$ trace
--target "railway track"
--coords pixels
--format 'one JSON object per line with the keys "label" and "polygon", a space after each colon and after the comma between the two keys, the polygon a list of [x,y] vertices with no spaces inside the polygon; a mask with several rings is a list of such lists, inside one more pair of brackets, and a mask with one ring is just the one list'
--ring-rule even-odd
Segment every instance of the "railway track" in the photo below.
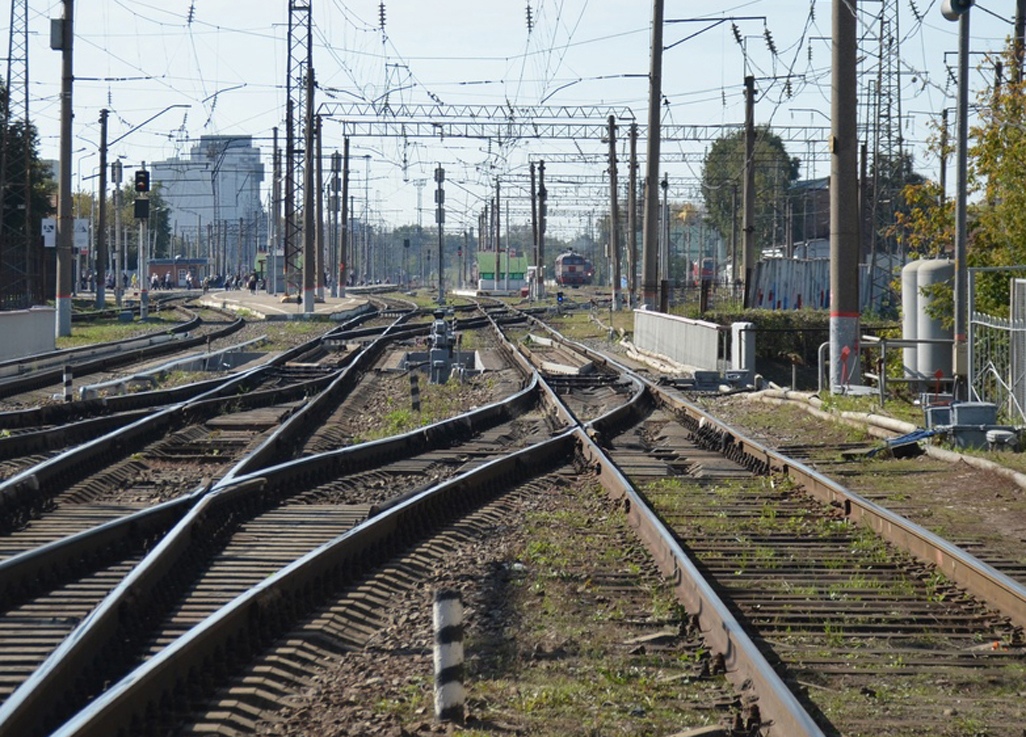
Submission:
{"label": "railway track", "polygon": [[[131,567],[131,573],[33,676],[0,707],[0,734],[44,734],[75,713],[57,735],[142,734],[181,726],[243,723],[262,711],[258,691],[276,680],[301,683],[304,676],[273,673],[307,666],[317,639],[359,648],[380,626],[387,600],[422,580],[453,529],[498,524],[498,510],[512,499],[556,488],[568,478],[594,477],[623,510],[665,573],[671,574],[689,616],[680,622],[712,652],[704,667],[727,675],[736,690],[724,719],[745,734],[911,734],[924,724],[931,734],[963,734],[975,723],[996,727],[1016,722],[1016,701],[1003,697],[1022,675],[1023,588],[948,544],[834,484],[813,470],[751,441],[683,399],[556,335],[561,351],[587,357],[598,369],[593,376],[559,377],[556,392],[535,382],[517,395],[515,419],[504,402],[420,431],[275,464],[258,450],[208,491],[195,493],[188,511],[149,553],[124,556],[106,564],[107,586]],[[102,693],[68,686],[116,678],[95,656],[114,642],[130,644],[116,649],[120,669],[139,663],[130,677]],[[67,697],[57,706],[42,699],[61,687]],[[543,402],[540,416],[523,405],[529,395]],[[510,356],[534,376],[527,358]],[[246,653],[263,653],[262,667]],[[553,364],[530,351],[537,365]],[[573,414],[594,418],[585,427]],[[36,596],[58,597],[56,588]]]}
{"label": "railway track", "polygon": [[[29,358],[7,361],[0,364],[0,395],[5,405],[16,409],[49,403],[64,392],[65,374],[72,375],[80,388],[82,384],[103,385],[132,374],[134,369],[153,369],[160,362],[168,363],[175,357],[194,356],[197,348],[202,347],[209,353],[217,341],[226,340],[243,329],[245,322],[237,317],[227,320],[219,313],[217,321],[203,320],[196,311],[181,307],[175,307],[184,318],[166,331],[107,343],[60,350]],[[209,316],[214,310],[203,308]]]}
{"label": "railway track", "polygon": [[[200,580],[195,583],[193,598],[171,615],[163,630],[150,638],[156,644],[172,639],[191,618],[210,613],[231,599],[236,587],[258,583],[298,555],[296,546],[312,545],[317,539],[337,535],[341,530],[366,516],[372,502],[394,502],[396,492],[404,483],[412,494],[428,480],[453,476],[454,470],[443,470],[457,452],[457,465],[473,466],[486,457],[506,453],[517,434],[532,425],[547,436],[549,424],[543,417],[519,416],[517,428],[496,431],[492,426],[507,410],[494,405],[477,411],[473,416],[447,422],[396,441],[355,447],[324,456],[313,457],[303,468],[304,487],[293,483],[260,495],[255,509],[249,500],[218,492],[218,486],[200,502],[203,533],[197,535],[220,551],[214,561],[205,566]],[[278,557],[268,550],[266,543],[253,543],[276,535],[286,519],[305,533],[281,537],[283,551]],[[23,605],[38,613],[53,599],[53,591],[46,591]],[[37,660],[56,644],[53,637],[41,647],[31,629],[27,633],[37,645]],[[535,401],[536,390],[523,391],[512,406]],[[186,575],[191,568],[183,561],[173,567],[176,575]],[[468,432],[476,436],[472,441],[456,447],[455,440]],[[164,593],[177,587],[165,578],[158,589]],[[187,520],[181,524],[195,537],[197,523]],[[241,486],[249,491],[259,483],[246,478]],[[394,459],[385,472],[380,464],[384,458]],[[227,499],[242,510],[219,506]],[[352,472],[341,481],[334,476],[340,471]],[[20,611],[11,611],[11,621],[20,621]],[[198,554],[193,543],[186,558]],[[447,449],[443,456],[437,452],[440,443]],[[53,633],[58,641],[63,633],[58,629]],[[250,517],[244,525],[238,521],[239,517]],[[224,585],[226,580],[236,581],[231,588]],[[220,540],[231,529],[232,534],[228,540]],[[8,588],[10,600],[14,600],[13,590]],[[128,521],[119,526],[129,528]]]}

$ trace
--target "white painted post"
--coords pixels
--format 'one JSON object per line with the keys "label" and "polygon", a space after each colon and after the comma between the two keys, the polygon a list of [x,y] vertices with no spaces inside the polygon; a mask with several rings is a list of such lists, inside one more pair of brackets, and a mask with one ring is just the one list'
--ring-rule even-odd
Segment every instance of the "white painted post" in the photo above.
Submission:
{"label": "white painted post", "polygon": [[435,718],[440,721],[452,721],[462,724],[464,720],[465,689],[463,684],[464,666],[463,637],[463,609],[460,593],[449,588],[435,592],[433,612],[434,632]]}

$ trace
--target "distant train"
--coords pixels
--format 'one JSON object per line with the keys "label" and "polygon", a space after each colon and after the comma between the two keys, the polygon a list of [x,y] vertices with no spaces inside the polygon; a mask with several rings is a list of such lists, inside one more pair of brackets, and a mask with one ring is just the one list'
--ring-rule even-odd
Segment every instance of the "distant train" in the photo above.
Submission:
{"label": "distant train", "polygon": [[713,282],[716,278],[716,264],[715,259],[707,257],[695,262],[692,267],[693,271],[692,281],[695,285],[704,282]]}
{"label": "distant train", "polygon": [[555,260],[555,280],[558,285],[565,286],[579,286],[592,284],[594,273],[594,268],[590,260],[572,250],[569,250],[558,255]]}

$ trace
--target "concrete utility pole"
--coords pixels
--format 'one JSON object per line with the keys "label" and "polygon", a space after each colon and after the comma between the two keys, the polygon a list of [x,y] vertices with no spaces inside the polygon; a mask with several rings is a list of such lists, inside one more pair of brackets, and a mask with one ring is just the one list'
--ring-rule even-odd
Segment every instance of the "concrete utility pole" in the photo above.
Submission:
{"label": "concrete utility pole", "polygon": [[436,199],[437,206],[436,213],[436,219],[438,230],[438,288],[437,303],[442,306],[445,302],[444,271],[444,223],[445,219],[444,198],[444,190],[443,186],[445,177],[444,170],[440,164],[435,171],[435,180],[437,184]]}
{"label": "concrete utility pole", "polygon": [[757,260],[755,238],[755,128],[754,124],[755,84],[754,76],[745,76],[745,160],[742,192],[743,206],[743,219],[742,228],[744,245],[743,249],[744,307],[751,308],[754,302],[753,285],[755,266]]}
{"label": "concrete utility pole", "polygon": [[60,22],[60,39],[51,38],[51,47],[62,52],[62,77],[60,119],[60,152],[57,227],[56,240],[57,249],[56,282],[56,318],[55,333],[57,337],[71,336],[72,255],[74,234],[74,220],[72,210],[71,172],[72,166],[72,150],[73,32],[74,0],[63,0],[63,16]]}
{"label": "concrete utility pole", "polygon": [[349,231],[349,165],[350,161],[349,144],[349,138],[347,135],[344,139],[343,158],[343,169],[341,203],[342,207],[341,214],[342,229],[340,238],[339,275],[339,297],[346,297],[345,289],[348,278],[347,265],[347,248],[350,236]]}
{"label": "concrete utility pole", "polygon": [[535,277],[533,281],[530,285],[530,297],[533,301],[538,298],[538,291],[537,284],[541,277],[541,269],[538,257],[538,217],[537,198],[536,175],[535,164],[532,160],[530,163],[530,189],[532,226],[533,258],[535,266]]}
{"label": "concrete utility pole", "polygon": [[111,165],[111,177],[113,185],[114,228],[115,236],[115,288],[116,306],[121,308],[125,286],[124,279],[127,269],[127,247],[122,236],[121,227],[121,186],[123,174],[123,166],[120,160],[115,160]]}
{"label": "concrete utility pole", "polygon": [[669,311],[670,299],[670,234],[668,189],[669,189],[668,175],[664,175],[659,185],[662,192],[662,202],[660,252],[659,289],[659,301],[658,310],[665,313]]}
{"label": "concrete utility pole", "polygon": [[305,155],[303,177],[304,181],[303,224],[303,278],[302,305],[304,314],[312,314],[315,310],[315,295],[317,263],[315,242],[316,236],[315,232],[314,179],[315,170],[314,139],[314,108],[313,99],[315,86],[312,64],[308,63],[307,68],[306,88]]}
{"label": "concrete utility pole", "polygon": [[494,277],[495,283],[495,291],[499,290],[499,275],[501,266],[500,262],[501,240],[501,215],[500,184],[499,180],[496,180],[496,191],[494,213],[495,229],[494,233],[495,237],[495,273]]}
{"label": "concrete utility pole", "polygon": [[315,178],[316,182],[315,215],[315,223],[316,285],[316,298],[324,300],[325,256],[324,205],[323,196],[324,183],[323,176],[322,151],[322,126],[321,115],[316,115],[314,129],[315,145]]}
{"label": "concrete utility pole", "polygon": [[635,122],[630,124],[630,150],[629,187],[627,203],[628,209],[629,251],[628,261],[629,275],[628,279],[629,299],[629,306],[632,307],[637,304],[637,276],[638,254],[637,225],[637,173],[638,169],[637,152],[638,127]]}
{"label": "concrete utility pole", "polygon": [[941,111],[940,149],[939,175],[940,199],[938,204],[943,205],[946,199],[947,173],[947,150],[949,143],[948,138],[949,122],[948,107]]}
{"label": "concrete utility pole", "polygon": [[832,391],[837,391],[846,385],[859,383],[859,307],[858,272],[859,232],[856,111],[857,69],[856,59],[857,45],[857,0],[834,0],[832,18],[832,82],[831,115],[832,120],[830,197],[831,228],[830,239],[831,264],[830,285],[830,379]]}
{"label": "concrete utility pole", "polygon": [[540,160],[538,172],[539,179],[538,190],[538,254],[539,276],[539,298],[544,298],[545,294],[544,269],[544,251],[547,220],[547,190],[544,183],[545,163]]}
{"label": "concrete utility pole", "polygon": [[[271,214],[269,221],[269,225],[267,273],[265,277],[265,286],[270,285],[270,293],[276,295],[278,290],[277,276],[278,258],[278,250],[281,231],[281,200],[282,176],[281,151],[279,147],[278,128],[273,127],[272,179]],[[201,222],[197,227],[197,241],[201,236]]]}
{"label": "concrete utility pole", "polygon": [[616,145],[616,126],[614,116],[610,115],[608,119],[610,195],[610,226],[609,249],[610,270],[612,283],[611,290],[612,308],[616,310],[620,308],[619,296],[620,292],[620,250],[619,235],[620,225],[619,220]]}
{"label": "concrete utility pole", "polygon": [[643,226],[643,261],[642,302],[649,309],[657,309],[659,289],[658,255],[659,233],[659,168],[660,146],[661,79],[663,41],[664,0],[653,0],[653,11],[651,51],[651,65],[649,83],[648,136],[646,153],[647,163]]}
{"label": "concrete utility pole", "polygon": [[955,258],[954,337],[952,370],[954,382],[953,394],[955,401],[968,400],[968,344],[967,337],[968,315],[968,277],[966,260],[967,250],[967,188],[968,94],[970,19],[970,9],[974,0],[943,0],[941,10],[946,19],[959,22],[958,78],[956,122],[956,189],[954,254]]}
{"label": "concrete utility pole", "polygon": [[98,202],[98,218],[96,240],[95,272],[96,276],[96,295],[95,306],[97,310],[105,307],[105,287],[107,256],[106,224],[107,156],[108,110],[103,108],[100,112],[100,142],[99,165]]}
{"label": "concrete utility pole", "polygon": [[340,259],[339,240],[340,229],[339,225],[341,154],[336,150],[331,157],[331,170],[329,208],[330,237],[328,238],[330,251],[328,260],[332,273],[332,285],[331,294],[334,298],[339,296],[340,273],[339,268]]}

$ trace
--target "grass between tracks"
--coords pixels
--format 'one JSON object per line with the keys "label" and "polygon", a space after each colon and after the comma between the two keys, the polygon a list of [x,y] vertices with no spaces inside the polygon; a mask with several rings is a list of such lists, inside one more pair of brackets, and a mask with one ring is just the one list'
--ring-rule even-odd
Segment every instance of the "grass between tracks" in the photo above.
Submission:
{"label": "grass between tracks", "polygon": [[[463,734],[485,736],[513,724],[517,733],[540,735],[652,735],[716,723],[726,715],[709,707],[723,697],[723,678],[698,675],[708,654],[700,644],[677,635],[684,616],[669,587],[659,576],[649,556],[636,541],[622,515],[600,488],[582,483],[550,497],[526,516],[522,548],[512,564],[505,593],[506,625],[499,631],[471,631],[467,640],[469,697],[467,705],[475,720]],[[669,632],[659,642],[640,640],[642,635]]]}
{"label": "grass between tracks", "polygon": [[478,404],[481,397],[491,393],[495,379],[490,376],[471,377],[463,382],[453,380],[441,385],[428,382],[426,376],[422,374],[419,381],[420,401],[420,411],[413,411],[409,392],[405,391],[386,397],[378,417],[368,418],[372,426],[353,438],[353,443],[365,442],[404,433],[451,417],[460,412],[468,411],[471,404]]}
{"label": "grass between tracks", "polygon": [[59,350],[98,343],[122,340],[143,335],[160,334],[178,325],[180,321],[173,311],[162,314],[151,315],[145,323],[137,320],[122,322],[116,319],[98,319],[90,323],[73,324],[71,336],[57,336],[56,346]]}
{"label": "grass between tracks", "polygon": [[[896,625],[908,610],[903,601],[924,598],[936,606],[927,610],[939,620],[955,611],[972,610],[963,593],[938,571],[930,570],[883,542],[870,530],[837,518],[815,501],[803,498],[787,478],[769,477],[703,484],[678,477],[648,484],[642,491],[685,540],[703,540],[702,564],[717,572],[723,586],[745,588],[745,579],[759,580],[761,595],[798,614],[815,613],[817,621],[805,625],[801,615],[790,621],[774,617],[760,624],[766,643],[791,661],[785,677],[808,689],[818,709],[846,734],[903,737],[926,734],[959,736],[992,734],[993,725],[1007,723],[1009,710],[1021,715],[1018,700],[1024,666],[999,656],[988,660],[989,645],[996,640],[999,652],[1008,628],[983,626],[972,634],[930,625],[929,617]],[[816,542],[833,543],[836,553],[806,561],[772,541],[796,539],[815,548]],[[980,649],[979,666],[946,663],[947,653],[968,650]],[[820,606],[829,600],[844,609],[832,615]],[[815,665],[832,660],[842,664],[835,671]],[[748,611],[754,620],[765,616],[757,605]],[[882,625],[894,627],[894,635],[878,634]],[[708,546],[708,540],[723,540],[722,546]],[[804,578],[797,571],[807,566],[810,574]]]}

